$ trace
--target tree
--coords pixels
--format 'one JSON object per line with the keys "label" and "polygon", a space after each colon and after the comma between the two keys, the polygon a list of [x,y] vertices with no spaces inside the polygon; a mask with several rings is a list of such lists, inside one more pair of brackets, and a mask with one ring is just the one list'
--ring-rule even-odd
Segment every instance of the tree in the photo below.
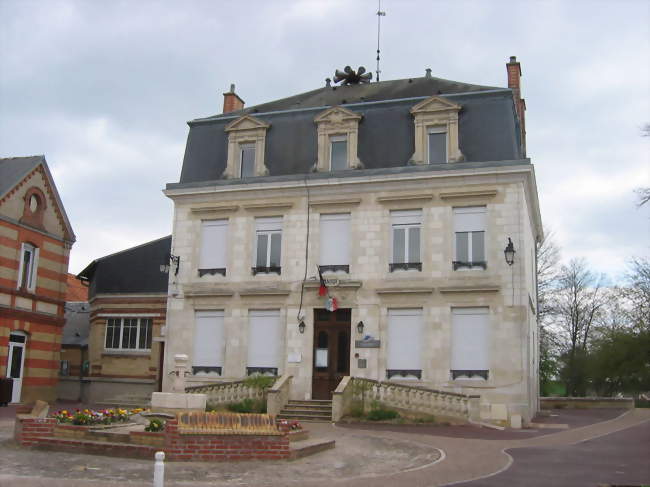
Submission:
{"label": "tree", "polygon": [[606,296],[602,289],[603,278],[595,275],[587,268],[586,262],[582,259],[572,259],[568,265],[562,266],[557,279],[557,288],[551,292],[553,302],[550,305],[550,312],[553,316],[552,325],[562,348],[562,357],[563,365],[560,375],[566,384],[567,394],[571,396],[584,395],[587,387],[586,372],[587,347],[594,330],[594,326],[606,302]]}
{"label": "tree", "polygon": [[553,237],[553,232],[545,228],[544,232],[545,238],[536,246],[537,274],[537,299],[538,303],[537,316],[539,328],[539,370],[540,392],[543,396],[551,395],[551,386],[559,371],[557,360],[557,342],[554,334],[549,327],[549,314],[552,302],[551,293],[557,281],[559,267],[560,251]]}
{"label": "tree", "polygon": [[644,205],[650,201],[650,187],[640,187],[642,188],[638,188],[634,191],[637,193],[638,202],[637,200],[637,207],[640,207]]}
{"label": "tree", "polygon": [[626,275],[626,285],[620,289],[620,294],[622,299],[625,303],[627,310],[627,318],[631,326],[641,329],[650,329],[650,260],[646,258],[635,258],[630,261],[628,271]]}

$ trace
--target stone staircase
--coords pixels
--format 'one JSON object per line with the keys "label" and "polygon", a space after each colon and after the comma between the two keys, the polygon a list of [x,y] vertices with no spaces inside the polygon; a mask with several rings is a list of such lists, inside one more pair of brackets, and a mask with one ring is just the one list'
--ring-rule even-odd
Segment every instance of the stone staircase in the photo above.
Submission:
{"label": "stone staircase", "polygon": [[283,408],[276,418],[288,420],[297,420],[301,422],[332,422],[332,400],[289,400],[288,404]]}

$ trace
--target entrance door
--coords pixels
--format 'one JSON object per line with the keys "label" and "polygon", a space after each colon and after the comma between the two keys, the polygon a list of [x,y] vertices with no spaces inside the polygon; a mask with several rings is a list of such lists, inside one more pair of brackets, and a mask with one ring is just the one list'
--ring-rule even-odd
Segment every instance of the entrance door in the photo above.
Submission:
{"label": "entrance door", "polygon": [[16,403],[20,402],[22,385],[26,337],[26,333],[17,331],[10,334],[7,373],[7,377],[12,378],[13,382],[12,397],[11,402]]}
{"label": "entrance door", "polygon": [[332,312],[322,309],[316,309],[314,313],[314,358],[312,388],[312,399],[331,399],[334,391],[343,377],[349,375],[350,363],[351,309],[342,309]]}

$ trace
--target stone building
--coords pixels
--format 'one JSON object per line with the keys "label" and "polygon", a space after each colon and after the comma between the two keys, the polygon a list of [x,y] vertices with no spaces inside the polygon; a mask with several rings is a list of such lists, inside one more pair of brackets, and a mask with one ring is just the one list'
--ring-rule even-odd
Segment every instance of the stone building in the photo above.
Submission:
{"label": "stone building", "polygon": [[55,400],[59,369],[60,346],[63,325],[69,253],[75,237],[44,156],[0,158],[0,374],[13,379],[13,402],[32,402],[38,399],[49,401]]}
{"label": "stone building", "polygon": [[140,405],[146,403],[152,392],[160,390],[163,352],[168,278],[166,269],[161,269],[170,252],[171,238],[168,236],[94,260],[77,277],[87,283],[89,292],[90,322],[88,337],[88,370],[83,379],[81,396],[86,403],[113,402],[125,405],[133,401]]}
{"label": "stone building", "polygon": [[345,375],[481,396],[482,410],[498,409],[530,420],[538,404],[535,246],[542,234],[534,169],[525,152],[524,103],[520,91],[521,67],[513,56],[507,65],[508,88],[461,83],[433,77],[428,69],[424,77],[368,83],[352,79],[286,98],[247,108],[233,89],[224,94],[224,113],[191,121],[180,181],[166,186],[165,194],[174,201],[173,235],[166,336],[166,373],[172,368],[174,354],[188,354],[192,367],[189,385],[236,380],[255,373],[292,376],[291,399],[327,399]]}

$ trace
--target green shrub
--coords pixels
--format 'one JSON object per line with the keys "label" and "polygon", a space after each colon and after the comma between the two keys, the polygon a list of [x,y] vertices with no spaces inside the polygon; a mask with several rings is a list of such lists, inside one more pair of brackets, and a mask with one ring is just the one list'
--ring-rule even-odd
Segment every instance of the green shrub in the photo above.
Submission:
{"label": "green shrub", "polygon": [[416,423],[426,424],[431,423],[435,423],[435,417],[432,415],[424,415],[422,416],[417,417],[412,420]]}
{"label": "green shrub", "polygon": [[355,405],[350,408],[350,416],[356,418],[360,418],[364,416],[363,406],[359,405]]}
{"label": "green shrub", "polygon": [[159,432],[163,430],[164,428],[164,424],[162,420],[158,419],[151,419],[148,426],[145,427],[145,431],[150,432]]}
{"label": "green shrub", "polygon": [[381,407],[374,408],[367,414],[367,419],[373,421],[378,421],[394,419],[399,417],[398,412],[394,410]]}
{"label": "green shrub", "polygon": [[227,409],[232,412],[243,413],[266,413],[266,401],[262,400],[256,400],[248,398],[236,403],[232,403],[227,406]]}
{"label": "green shrub", "polygon": [[635,402],[635,407],[638,408],[650,408],[650,400],[636,399]]}
{"label": "green shrub", "polygon": [[272,386],[275,382],[277,378],[273,376],[269,376],[257,374],[254,374],[244,379],[244,384],[249,387],[256,389],[266,390]]}

